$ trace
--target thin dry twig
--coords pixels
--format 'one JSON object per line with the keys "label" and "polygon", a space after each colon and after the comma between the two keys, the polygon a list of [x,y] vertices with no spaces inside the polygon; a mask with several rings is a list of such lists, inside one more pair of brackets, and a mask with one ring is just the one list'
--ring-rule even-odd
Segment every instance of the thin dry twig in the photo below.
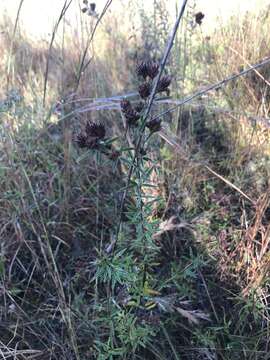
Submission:
{"label": "thin dry twig", "polygon": [[90,63],[92,59],[88,60],[85,64],[85,61],[89,47],[93,39],[99,24],[106,13],[112,2],[112,0],[108,0],[105,5],[100,16],[99,17],[94,27],[92,32],[89,37],[83,53],[82,58],[78,72],[78,76],[76,84],[74,91],[74,93],[76,93],[78,89],[81,77],[84,72]]}
{"label": "thin dry twig", "polygon": [[221,81],[211,85],[193,94],[186,97],[182,100],[179,101],[178,104],[163,112],[156,116],[154,119],[158,119],[167,114],[176,110],[181,106],[185,104],[190,102],[196,98],[201,96],[213,90],[219,89],[221,87],[225,85],[231,81],[236,79],[239,77],[244,76],[250,72],[255,70],[269,63],[270,63],[270,57],[266,58],[260,62],[253,65],[249,68],[242,71],[236,74],[231,75]]}
{"label": "thin dry twig", "polygon": [[7,74],[7,91],[9,90],[10,76],[11,58],[13,50],[14,45],[14,41],[18,25],[19,21],[19,18],[22,7],[24,0],[21,0],[17,11],[16,18],[13,31],[10,48],[8,57]]}
{"label": "thin dry twig", "polygon": [[61,12],[57,21],[54,27],[49,47],[47,59],[46,64],[45,74],[44,79],[43,98],[43,106],[45,106],[46,97],[47,87],[48,78],[50,59],[51,53],[53,45],[58,28],[63,18],[71,4],[73,0],[71,0],[68,2],[65,0],[65,2],[62,8]]}
{"label": "thin dry twig", "polygon": [[[248,66],[252,67],[252,66],[239,52],[230,46],[228,48],[240,57],[241,57],[241,58]],[[270,86],[270,84],[268,80],[266,79],[265,78],[258,70],[254,69],[254,72],[269,86]]]}

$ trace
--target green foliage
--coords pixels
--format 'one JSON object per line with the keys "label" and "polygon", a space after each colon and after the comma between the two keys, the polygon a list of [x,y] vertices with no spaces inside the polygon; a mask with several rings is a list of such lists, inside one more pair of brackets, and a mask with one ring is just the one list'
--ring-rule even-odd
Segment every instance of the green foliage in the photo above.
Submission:
{"label": "green foliage", "polygon": [[125,248],[124,250],[120,251],[112,256],[99,254],[101,255],[92,263],[95,269],[94,280],[105,284],[111,284],[113,290],[116,285],[125,285],[128,287],[136,282],[136,274],[137,270],[131,255],[125,254],[126,250]]}

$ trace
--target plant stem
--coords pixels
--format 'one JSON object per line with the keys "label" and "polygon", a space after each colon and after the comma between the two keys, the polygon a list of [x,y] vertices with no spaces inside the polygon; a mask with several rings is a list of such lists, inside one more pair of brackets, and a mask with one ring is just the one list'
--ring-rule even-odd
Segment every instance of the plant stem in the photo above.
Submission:
{"label": "plant stem", "polygon": [[172,33],[168,41],[167,46],[164,52],[163,58],[160,65],[158,76],[157,76],[153,87],[151,93],[147,108],[145,112],[140,130],[140,132],[136,146],[134,152],[134,154],[131,166],[130,166],[127,178],[126,186],[121,198],[119,219],[117,227],[116,232],[115,242],[113,252],[113,254],[117,246],[120,231],[122,222],[122,215],[125,202],[129,186],[135,165],[136,161],[141,145],[147,120],[151,110],[156,92],[157,88],[159,82],[165,66],[171,50],[173,45],[174,41],[179,25],[184,13],[186,5],[188,0],[185,0],[182,5],[181,11],[179,13],[173,28]]}

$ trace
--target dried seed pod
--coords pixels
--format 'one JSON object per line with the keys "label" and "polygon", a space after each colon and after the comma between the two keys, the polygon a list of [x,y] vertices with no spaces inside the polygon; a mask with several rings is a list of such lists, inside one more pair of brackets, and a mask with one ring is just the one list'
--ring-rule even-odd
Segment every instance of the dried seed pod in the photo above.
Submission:
{"label": "dried seed pod", "polygon": [[148,67],[147,62],[144,61],[142,62],[141,63],[137,65],[136,72],[138,76],[142,76],[145,80],[148,74]]}
{"label": "dried seed pod", "polygon": [[129,113],[126,113],[125,116],[127,121],[129,125],[136,125],[138,120],[139,120],[140,116],[141,115],[135,112],[137,111],[133,110]]}
{"label": "dried seed pod", "polygon": [[92,12],[95,12],[96,6],[96,4],[94,3],[90,3],[90,8]]}
{"label": "dried seed pod", "polygon": [[140,154],[143,156],[145,156],[147,153],[146,149],[142,148],[140,150]]}
{"label": "dried seed pod", "polygon": [[121,110],[125,115],[125,112],[130,111],[131,108],[132,110],[132,107],[130,101],[125,99],[122,99],[120,104]]}
{"label": "dried seed pod", "polygon": [[147,65],[147,69],[148,75],[151,79],[154,79],[157,75],[159,71],[159,64],[156,63],[152,61],[149,61]]}
{"label": "dried seed pod", "polygon": [[102,139],[105,137],[106,133],[105,127],[104,125],[99,123],[95,123],[91,121],[88,121],[85,128],[86,133],[88,137],[93,137],[98,139]]}
{"label": "dried seed pod", "polygon": [[89,137],[85,134],[81,133],[79,133],[76,138],[75,141],[78,145],[80,148],[97,149],[98,149],[99,144],[98,142],[98,138],[94,137]]}
{"label": "dried seed pod", "polygon": [[159,69],[159,64],[155,63],[156,62],[149,60],[151,61],[144,61],[140,63],[137,67],[136,72],[138,76],[142,76],[145,80],[148,76],[149,77],[152,79],[153,79],[157,76]]}
{"label": "dried seed pod", "polygon": [[157,132],[161,130],[161,119],[151,119],[153,120],[149,120],[146,124],[146,126],[152,133]]}
{"label": "dried seed pod", "polygon": [[171,80],[171,76],[167,75],[166,75],[162,77],[161,78],[157,86],[157,93],[166,91],[167,92],[169,91],[168,87],[170,86]]}
{"label": "dried seed pod", "polygon": [[140,117],[140,114],[134,109],[133,109],[131,104],[129,100],[122,99],[121,104],[120,103],[122,113],[123,113],[129,125],[136,125]]}
{"label": "dried seed pod", "polygon": [[142,99],[146,99],[150,96],[151,92],[151,88],[152,88],[150,83],[148,82],[144,82],[144,83],[140,85],[138,90],[139,94]]}
{"label": "dried seed pod", "polygon": [[87,148],[92,150],[100,148],[99,147],[99,145],[98,138],[94,138],[88,137],[86,140],[86,146]]}
{"label": "dried seed pod", "polygon": [[195,14],[195,22],[199,25],[203,24],[202,23],[202,21],[205,16],[202,12],[199,12]]}
{"label": "dried seed pod", "polygon": [[142,113],[140,112],[144,109],[144,105],[145,106],[143,102],[140,101],[134,108],[136,112],[137,111],[138,113]]}
{"label": "dried seed pod", "polygon": [[85,148],[86,146],[86,137],[83,133],[79,133],[76,138],[75,141],[78,145],[81,148]]}
{"label": "dried seed pod", "polygon": [[76,140],[75,140],[79,146],[79,147],[83,148],[94,149],[98,149],[101,145],[99,141],[103,139],[104,139],[106,133],[105,128],[105,126],[99,123],[95,123],[91,121],[88,121],[85,127],[84,131],[78,134]]}

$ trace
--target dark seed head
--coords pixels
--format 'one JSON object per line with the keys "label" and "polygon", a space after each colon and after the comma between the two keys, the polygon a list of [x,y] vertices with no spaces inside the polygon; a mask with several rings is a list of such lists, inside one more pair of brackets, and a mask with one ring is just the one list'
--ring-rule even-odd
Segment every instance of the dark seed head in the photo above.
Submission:
{"label": "dark seed head", "polygon": [[139,94],[142,99],[146,99],[150,96],[151,92],[151,84],[148,82],[144,82],[144,83],[140,85],[138,90]]}
{"label": "dark seed head", "polygon": [[79,133],[76,138],[75,140],[80,148],[85,148],[86,146],[86,136],[84,134],[80,133]]}
{"label": "dark seed head", "polygon": [[77,138],[75,140],[80,148],[97,149],[99,145],[98,140],[98,138],[92,137],[88,137],[86,134],[80,133],[77,136]]}
{"label": "dark seed head", "polygon": [[94,12],[96,8],[96,4],[94,3],[90,3],[90,8],[92,12]]}
{"label": "dark seed head", "polygon": [[137,65],[136,72],[138,76],[142,76],[145,80],[148,74],[148,69],[147,62],[144,61],[142,62],[141,63]]}
{"label": "dark seed head", "polygon": [[199,25],[203,24],[202,23],[202,21],[205,16],[202,12],[199,12],[195,14],[195,22]]}
{"label": "dark seed head", "polygon": [[167,91],[167,93],[169,89],[167,88],[170,86],[171,80],[171,76],[167,75],[166,75],[162,77],[161,78],[158,84],[157,89],[157,93]]}
{"label": "dark seed head", "polygon": [[144,108],[144,103],[143,102],[139,102],[135,107],[134,109],[139,113],[141,113],[141,112]]}
{"label": "dark seed head", "polygon": [[128,112],[132,107],[130,101],[125,99],[122,99],[120,104],[121,110],[124,114],[127,110]]}
{"label": "dark seed head", "polygon": [[91,137],[99,139],[103,139],[105,137],[106,133],[106,131],[104,125],[99,123],[95,123],[91,121],[88,121],[85,128],[86,133],[87,137]]}
{"label": "dark seed head", "polygon": [[159,71],[159,64],[156,63],[152,61],[149,61],[147,65],[148,75],[151,79],[154,79],[157,75]]}
{"label": "dark seed head", "polygon": [[147,154],[147,151],[143,148],[140,149],[140,153],[143,157],[144,156]]}
{"label": "dark seed head", "polygon": [[145,80],[148,76],[149,77],[152,79],[153,79],[157,76],[159,69],[159,64],[155,63],[156,62],[149,60],[151,61],[144,61],[140,63],[137,67],[136,72],[138,76],[142,76]]}
{"label": "dark seed head", "polygon": [[104,138],[106,133],[104,125],[103,125],[99,123],[95,123],[91,121],[88,121],[85,127],[84,131],[83,131],[77,135],[76,141],[79,147],[83,148],[94,149],[98,149],[100,144],[99,141]]}
{"label": "dark seed head", "polygon": [[129,100],[127,100],[123,99],[120,104],[122,113],[123,113],[129,125],[136,125],[140,117],[140,114],[134,109],[133,109],[131,104]]}
{"label": "dark seed head", "polygon": [[135,112],[137,111],[133,110],[129,113],[126,113],[125,116],[127,121],[129,125],[136,125],[138,120],[139,120],[140,116],[141,115]]}
{"label": "dark seed head", "polygon": [[153,119],[149,121],[146,124],[146,126],[152,133],[157,132],[161,130],[161,119]]}
{"label": "dark seed head", "polygon": [[86,140],[86,146],[88,149],[92,149],[92,150],[100,148],[99,147],[98,138],[96,138],[88,137]]}

